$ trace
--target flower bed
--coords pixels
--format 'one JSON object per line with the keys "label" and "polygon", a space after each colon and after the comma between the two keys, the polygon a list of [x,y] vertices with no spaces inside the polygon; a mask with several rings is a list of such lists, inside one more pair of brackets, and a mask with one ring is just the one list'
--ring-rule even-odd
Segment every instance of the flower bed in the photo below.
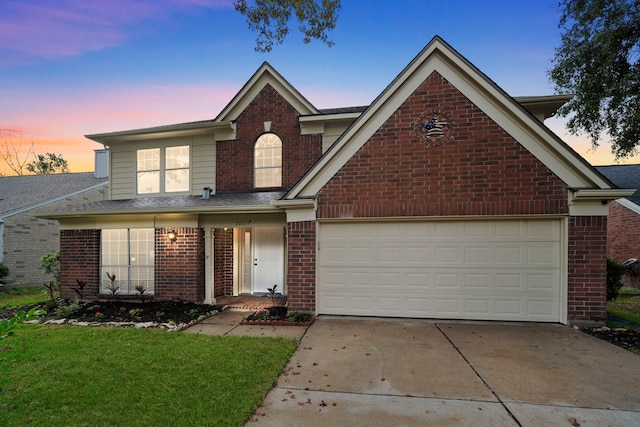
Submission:
{"label": "flower bed", "polygon": [[288,312],[287,307],[276,306],[274,307],[262,308],[248,316],[242,321],[242,324],[257,325],[288,326],[307,326],[313,322],[313,314],[294,311],[296,312]]}

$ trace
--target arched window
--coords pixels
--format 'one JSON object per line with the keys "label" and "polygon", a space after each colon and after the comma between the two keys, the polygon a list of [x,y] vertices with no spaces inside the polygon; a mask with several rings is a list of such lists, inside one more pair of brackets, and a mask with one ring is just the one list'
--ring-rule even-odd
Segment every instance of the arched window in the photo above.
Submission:
{"label": "arched window", "polygon": [[278,136],[272,133],[267,133],[260,136],[255,144],[254,153],[254,166],[255,188],[282,187],[282,142]]}

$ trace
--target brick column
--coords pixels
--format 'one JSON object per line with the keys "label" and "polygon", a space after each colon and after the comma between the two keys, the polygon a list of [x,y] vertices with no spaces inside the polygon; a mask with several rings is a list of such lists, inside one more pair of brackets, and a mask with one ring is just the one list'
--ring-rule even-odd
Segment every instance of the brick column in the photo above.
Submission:
{"label": "brick column", "polygon": [[72,288],[77,287],[77,280],[86,281],[86,285],[84,289],[85,299],[89,301],[97,299],[99,291],[100,273],[100,230],[90,229],[92,230],[60,230],[60,256],[61,276],[60,297],[68,299],[76,299],[78,296]]}
{"label": "brick column", "polygon": [[606,321],[606,251],[607,237],[606,232],[607,218],[603,216],[582,216],[569,218],[568,274],[568,319],[570,323],[600,323]]}
{"label": "brick column", "polygon": [[305,221],[303,222],[294,222],[287,225],[288,231],[287,290],[289,311],[315,311],[316,281],[316,224],[312,221]]}
{"label": "brick column", "polygon": [[214,297],[225,295],[233,295],[233,263],[234,259],[233,246],[233,229],[230,228],[226,230],[217,227],[214,233]]}
{"label": "brick column", "polygon": [[170,242],[166,235],[169,229],[161,228],[155,230],[155,248],[156,253],[155,266],[155,298],[159,300],[167,300],[176,299],[199,303],[204,300],[204,231],[199,228],[174,228],[177,238],[175,242]]}

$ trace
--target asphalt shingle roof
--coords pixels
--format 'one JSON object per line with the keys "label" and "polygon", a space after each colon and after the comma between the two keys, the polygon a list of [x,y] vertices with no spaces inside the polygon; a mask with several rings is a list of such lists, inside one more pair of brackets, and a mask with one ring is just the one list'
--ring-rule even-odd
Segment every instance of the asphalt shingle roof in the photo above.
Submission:
{"label": "asphalt shingle roof", "polygon": [[595,168],[617,186],[620,188],[629,189],[636,189],[637,191],[633,195],[626,198],[638,205],[640,205],[640,164],[636,165],[622,165],[600,166],[596,166]]}
{"label": "asphalt shingle roof", "polygon": [[[204,199],[200,196],[145,197],[141,198],[120,200],[106,200],[77,205],[65,209],[65,213],[76,214],[116,214],[134,212],[138,213],[153,212],[179,212],[199,210],[203,212],[212,211],[217,208],[232,207],[269,207],[272,200],[279,200],[285,195],[287,191],[275,191],[273,192],[229,193],[218,193],[213,195],[208,199]],[[39,213],[54,212],[43,208]]]}
{"label": "asphalt shingle roof", "polygon": [[31,206],[39,206],[43,203],[98,185],[108,183],[108,178],[95,178],[93,172],[85,173],[71,173],[59,174],[0,177],[0,217],[15,210],[27,208]]}

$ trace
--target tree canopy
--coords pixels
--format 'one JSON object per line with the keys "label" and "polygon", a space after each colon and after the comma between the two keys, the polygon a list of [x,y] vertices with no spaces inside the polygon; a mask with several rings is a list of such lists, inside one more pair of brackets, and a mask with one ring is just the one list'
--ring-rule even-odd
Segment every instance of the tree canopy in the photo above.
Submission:
{"label": "tree canopy", "polygon": [[339,11],[341,4],[341,0],[256,0],[252,2],[254,6],[249,6],[247,0],[234,0],[234,6],[236,10],[245,16],[249,29],[258,33],[255,50],[259,52],[268,52],[272,50],[273,46],[282,44],[289,33],[289,22],[293,13],[298,22],[298,30],[304,35],[303,42],[308,44],[313,39],[317,39],[331,47],[334,43],[328,37],[327,33],[335,28]]}
{"label": "tree canopy", "polygon": [[69,173],[68,163],[62,156],[61,154],[45,153],[47,154],[38,154],[34,156],[37,159],[26,165],[27,170],[35,174],[44,174],[65,173]]}
{"label": "tree canopy", "polygon": [[588,134],[594,148],[599,145],[604,134],[610,135],[612,152],[617,160],[637,154],[640,138],[640,0],[560,0],[562,15],[559,25],[561,32],[561,44],[556,50],[549,75],[559,92],[576,94],[572,100],[559,110],[560,115],[569,117],[567,127],[572,134]]}

